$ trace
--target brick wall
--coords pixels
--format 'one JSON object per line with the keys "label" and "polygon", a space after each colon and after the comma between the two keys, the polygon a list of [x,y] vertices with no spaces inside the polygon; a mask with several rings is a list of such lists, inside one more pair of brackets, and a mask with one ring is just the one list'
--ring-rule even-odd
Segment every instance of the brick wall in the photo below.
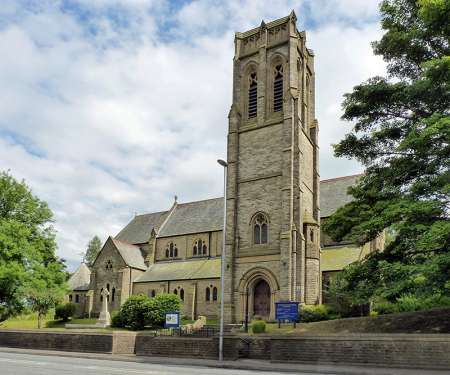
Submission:
{"label": "brick wall", "polygon": [[153,337],[152,335],[142,334],[138,334],[136,338],[136,355],[151,356],[181,357],[202,358],[217,358],[218,354],[218,347],[215,343],[213,338],[193,338],[171,337]]}
{"label": "brick wall", "polygon": [[438,368],[450,368],[450,335],[443,334],[435,335],[397,334],[387,335],[377,334],[363,335],[348,335],[306,336],[295,338],[272,338],[270,355],[271,361],[284,362],[295,362],[325,364],[330,363],[365,364],[389,367]]}

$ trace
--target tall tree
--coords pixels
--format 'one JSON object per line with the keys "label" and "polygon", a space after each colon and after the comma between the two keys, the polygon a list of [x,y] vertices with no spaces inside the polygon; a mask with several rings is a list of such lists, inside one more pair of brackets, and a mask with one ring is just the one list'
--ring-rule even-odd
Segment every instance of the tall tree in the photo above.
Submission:
{"label": "tall tree", "polygon": [[66,276],[63,262],[55,254],[56,250],[55,233],[52,225],[53,215],[46,203],[35,197],[25,183],[16,181],[8,172],[0,172],[0,322],[21,311],[26,301],[30,301],[32,285],[38,280],[43,280],[38,288],[57,290],[64,290],[65,286],[64,281]]}
{"label": "tall tree", "polygon": [[335,156],[358,159],[366,168],[366,172],[357,185],[349,190],[355,199],[337,211],[323,227],[335,240],[352,239],[361,244],[374,239],[387,227],[396,235],[383,252],[377,252],[358,264],[350,266],[343,274],[341,288],[351,294],[355,303],[378,297],[393,301],[405,294],[450,294],[450,197],[450,22],[450,0],[384,0],[380,6],[384,34],[380,41],[373,43],[374,52],[387,62],[388,77],[375,77],[355,87],[352,93],[345,95],[343,119],[354,122],[352,130],[335,148]]}
{"label": "tall tree", "polygon": [[86,254],[85,255],[85,259],[86,263],[91,267],[101,249],[102,245],[102,243],[100,239],[96,234],[89,242],[87,246]]}

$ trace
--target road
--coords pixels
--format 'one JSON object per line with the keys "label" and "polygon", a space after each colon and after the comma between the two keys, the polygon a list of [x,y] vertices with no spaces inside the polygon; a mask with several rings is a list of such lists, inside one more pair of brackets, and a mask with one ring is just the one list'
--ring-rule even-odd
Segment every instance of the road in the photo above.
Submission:
{"label": "road", "polygon": [[[287,373],[252,371],[231,369],[227,369],[173,365],[167,365],[118,361],[113,361],[94,359],[38,355],[6,352],[0,352],[0,375],[101,375],[105,374],[112,375],[170,375],[174,374],[181,375],[267,375],[280,375]],[[299,372],[298,375],[305,375],[309,373]]]}

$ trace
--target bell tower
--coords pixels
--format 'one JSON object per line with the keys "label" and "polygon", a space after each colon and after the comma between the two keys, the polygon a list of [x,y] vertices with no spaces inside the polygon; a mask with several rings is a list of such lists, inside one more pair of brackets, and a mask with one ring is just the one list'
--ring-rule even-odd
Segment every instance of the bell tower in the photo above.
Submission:
{"label": "bell tower", "polygon": [[225,286],[225,317],[228,322],[241,322],[248,311],[249,318],[257,314],[273,320],[275,313],[275,302],[288,300],[311,304],[320,303],[320,238],[318,152],[318,125],[314,115],[314,54],[306,45],[306,33],[297,31],[295,14],[293,10],[289,16],[267,23],[262,22],[259,27],[235,35],[235,50],[233,76],[233,99],[229,115],[227,204]]}

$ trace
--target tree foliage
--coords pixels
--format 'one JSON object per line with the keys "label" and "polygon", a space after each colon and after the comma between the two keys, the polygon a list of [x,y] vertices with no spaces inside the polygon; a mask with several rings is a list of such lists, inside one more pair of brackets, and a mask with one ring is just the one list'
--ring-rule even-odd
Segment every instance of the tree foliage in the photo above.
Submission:
{"label": "tree foliage", "polygon": [[85,262],[86,260],[87,265],[92,266],[97,256],[101,249],[102,245],[101,239],[96,235],[89,241],[89,242],[87,246],[85,257]]}
{"label": "tree foliage", "polygon": [[52,213],[46,203],[35,197],[25,183],[16,181],[8,172],[1,172],[0,177],[0,321],[6,320],[10,316],[18,313],[27,303],[42,315],[41,313],[54,305],[55,301],[62,296],[65,286],[66,273],[64,263],[55,255],[56,249],[55,234],[52,224]]}
{"label": "tree foliage", "polygon": [[377,297],[395,300],[408,293],[450,294],[450,222],[449,218],[450,200],[450,27],[450,2],[446,0],[385,0],[380,4],[384,34],[380,41],[373,43],[374,53],[382,56],[387,63],[388,77],[375,77],[355,87],[353,92],[345,95],[343,119],[354,122],[353,130],[335,147],[335,156],[358,159],[366,168],[366,172],[357,185],[349,190],[354,200],[337,211],[324,225],[326,231],[336,240],[350,239],[362,244],[375,238],[387,227],[395,234],[384,251],[372,254],[368,259],[348,267],[340,279],[340,291],[350,293],[355,304]]}

